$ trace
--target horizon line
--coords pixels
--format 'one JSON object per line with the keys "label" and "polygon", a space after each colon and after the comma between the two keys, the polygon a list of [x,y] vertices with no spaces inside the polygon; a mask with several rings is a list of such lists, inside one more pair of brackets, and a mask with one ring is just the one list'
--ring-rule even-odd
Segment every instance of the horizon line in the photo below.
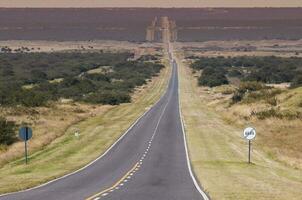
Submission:
{"label": "horizon line", "polygon": [[178,6],[170,7],[160,6],[162,7],[153,6],[147,7],[143,6],[133,7],[129,6],[113,7],[106,6],[86,7],[74,7],[70,6],[70,7],[65,6],[55,7],[42,7],[28,6],[30,7],[20,6],[11,7],[7,6],[0,6],[0,10],[2,8],[13,8],[11,9],[18,8],[26,8],[31,9],[35,8],[39,9],[46,8],[54,9],[52,8],[61,9],[68,8],[72,8],[76,9],[81,8],[88,9],[86,8],[93,9],[103,8],[110,9],[139,9],[137,8],[143,9],[141,8],[148,9],[191,9],[222,9],[237,8],[241,9],[246,8],[252,9],[251,8],[294,8],[302,8],[302,6],[265,6],[267,7],[259,6],[248,7],[244,6],[223,6],[219,7],[215,6],[199,7],[184,7]]}

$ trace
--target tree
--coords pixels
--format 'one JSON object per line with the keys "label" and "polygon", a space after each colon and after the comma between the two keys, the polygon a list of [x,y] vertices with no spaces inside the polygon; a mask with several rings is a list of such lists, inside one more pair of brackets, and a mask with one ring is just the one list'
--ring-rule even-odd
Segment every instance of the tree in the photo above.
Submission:
{"label": "tree", "polygon": [[13,144],[16,140],[17,142],[16,131],[16,127],[15,123],[11,121],[7,121],[7,120],[1,117],[0,118],[0,144],[9,145]]}

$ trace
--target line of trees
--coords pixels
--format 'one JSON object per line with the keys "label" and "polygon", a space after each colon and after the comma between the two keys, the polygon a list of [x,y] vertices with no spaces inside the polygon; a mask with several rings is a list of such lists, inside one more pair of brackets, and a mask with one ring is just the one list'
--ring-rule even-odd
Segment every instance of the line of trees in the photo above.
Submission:
{"label": "line of trees", "polygon": [[[131,101],[131,94],[135,87],[145,84],[147,80],[157,75],[164,66],[156,63],[140,61],[127,61],[131,54],[127,53],[61,53],[43,53],[11,54],[9,53],[0,55],[0,69],[3,73],[7,73],[7,67],[11,71],[9,76],[1,76],[0,83],[0,104],[10,106],[21,105],[29,107],[45,106],[49,100],[57,100],[60,98],[69,98],[78,101],[93,103],[109,104],[114,105]],[[112,66],[103,73],[97,73],[93,74],[87,73],[88,70],[100,67],[101,66]],[[62,81],[58,81],[50,82],[50,80],[56,78],[62,78]],[[25,84],[35,84],[30,88],[24,88]]]}
{"label": "line of trees", "polygon": [[[293,87],[302,86],[302,58],[297,57],[293,57],[287,58],[271,56],[265,57],[250,56],[228,57],[221,57],[201,57],[191,64],[191,67],[196,71],[202,70],[203,71],[208,68],[212,68],[219,75],[215,76],[208,77],[202,73],[200,79],[201,85],[206,85],[211,87],[216,86],[220,84],[225,84],[226,77],[237,77],[244,81],[257,81],[265,83],[274,83],[291,82]],[[211,79],[212,81],[208,80]]]}

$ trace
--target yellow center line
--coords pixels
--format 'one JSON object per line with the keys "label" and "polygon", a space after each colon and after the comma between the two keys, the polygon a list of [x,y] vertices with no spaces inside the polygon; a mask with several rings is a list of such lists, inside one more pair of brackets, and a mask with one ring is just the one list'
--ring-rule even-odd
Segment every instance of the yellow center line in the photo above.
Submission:
{"label": "yellow center line", "polygon": [[86,200],[92,200],[97,197],[98,197],[107,192],[115,188],[116,187],[126,179],[129,175],[130,174],[136,169],[139,163],[137,162],[127,173],[112,186],[98,193],[97,193],[94,195],[85,199]]}

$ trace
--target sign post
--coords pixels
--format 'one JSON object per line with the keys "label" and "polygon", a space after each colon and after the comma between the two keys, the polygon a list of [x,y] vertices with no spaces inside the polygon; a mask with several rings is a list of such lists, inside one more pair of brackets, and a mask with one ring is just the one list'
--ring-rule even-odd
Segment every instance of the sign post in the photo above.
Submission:
{"label": "sign post", "polygon": [[245,129],[244,128],[243,136],[247,141],[248,139],[248,162],[250,165],[251,161],[251,140],[253,140],[256,136],[256,130],[254,128],[250,127],[249,127]]}
{"label": "sign post", "polygon": [[25,162],[27,165],[28,161],[28,157],[27,146],[27,141],[32,138],[32,129],[28,127],[21,127],[19,130],[19,137],[24,141],[25,145],[24,144],[25,150]]}

